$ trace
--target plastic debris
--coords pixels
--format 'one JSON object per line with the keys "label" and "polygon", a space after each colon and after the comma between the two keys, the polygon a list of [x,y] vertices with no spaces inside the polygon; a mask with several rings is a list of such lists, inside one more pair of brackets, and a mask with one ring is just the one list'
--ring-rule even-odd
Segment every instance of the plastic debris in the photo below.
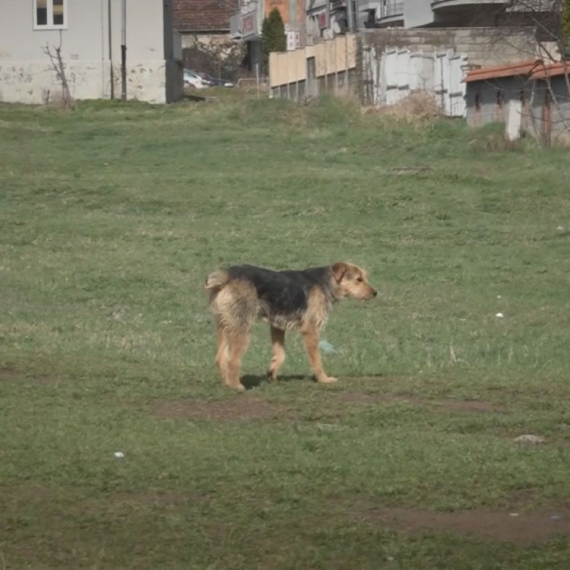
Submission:
{"label": "plastic debris", "polygon": [[494,315],[498,318],[502,318],[504,317],[503,313],[499,312]]}
{"label": "plastic debris", "polygon": [[530,434],[526,434],[519,436],[514,439],[514,442],[521,443],[541,444],[546,442],[546,439],[544,437]]}
{"label": "plastic debris", "polygon": [[327,354],[335,354],[338,352],[332,344],[325,340],[321,340],[319,343],[319,346],[322,351]]}
{"label": "plastic debris", "polygon": [[114,453],[114,456],[117,458],[124,458],[124,453],[120,451],[118,451]]}

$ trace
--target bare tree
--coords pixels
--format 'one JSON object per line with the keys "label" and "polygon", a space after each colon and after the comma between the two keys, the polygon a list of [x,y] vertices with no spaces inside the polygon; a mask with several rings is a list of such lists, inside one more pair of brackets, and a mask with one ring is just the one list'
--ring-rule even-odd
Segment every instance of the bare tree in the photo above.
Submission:
{"label": "bare tree", "polygon": [[62,36],[60,30],[60,41],[59,46],[54,46],[54,53],[48,43],[42,48],[44,53],[49,57],[51,69],[53,70],[59,83],[60,83],[63,108],[72,110],[76,107],[70,91],[66,75],[64,62],[61,54],[62,44]]}
{"label": "bare tree", "polygon": [[[530,111],[530,119],[536,133],[543,135],[543,140],[547,145],[550,141],[550,125],[555,125],[570,135],[570,62],[566,60],[570,57],[570,0],[511,0],[499,6],[494,11],[493,18],[496,29],[495,39],[505,42],[508,36],[517,38],[517,30],[521,35],[533,28],[535,41],[525,49],[520,42],[517,46],[521,53],[521,58],[534,59],[538,62],[535,71],[545,71],[554,64],[559,64],[555,80],[549,73],[542,73],[540,81],[529,79],[531,90]],[[559,84],[553,89],[553,81]],[[556,112],[553,118],[551,106]],[[506,29],[510,34],[504,34]]]}

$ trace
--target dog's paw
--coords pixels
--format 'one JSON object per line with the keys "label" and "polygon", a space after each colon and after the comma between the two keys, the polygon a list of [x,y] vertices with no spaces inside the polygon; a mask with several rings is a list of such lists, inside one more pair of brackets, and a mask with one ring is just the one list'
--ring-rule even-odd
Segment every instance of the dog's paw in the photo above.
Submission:
{"label": "dog's paw", "polygon": [[237,391],[241,392],[245,391],[245,388],[243,384],[239,383],[240,384],[235,384],[227,385],[231,388]]}
{"label": "dog's paw", "polygon": [[337,378],[333,377],[326,376],[318,379],[318,382],[324,384],[330,384],[334,383],[338,381]]}

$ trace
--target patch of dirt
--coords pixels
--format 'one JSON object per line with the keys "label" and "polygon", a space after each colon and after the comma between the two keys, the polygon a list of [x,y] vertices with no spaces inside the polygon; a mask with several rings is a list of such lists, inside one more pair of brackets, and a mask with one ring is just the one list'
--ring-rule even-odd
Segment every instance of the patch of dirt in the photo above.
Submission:
{"label": "patch of dirt", "polygon": [[394,396],[385,394],[373,393],[359,393],[339,392],[338,397],[342,400],[347,402],[367,404],[381,403],[402,402],[407,402],[417,404],[424,403],[420,398],[409,396]]}
{"label": "patch of dirt", "polygon": [[4,368],[0,368],[0,380],[14,380],[19,379],[23,376],[21,374],[13,370]]}
{"label": "patch of dirt", "polygon": [[42,375],[31,377],[26,376],[25,374],[12,369],[4,368],[0,368],[0,381],[4,380],[8,381],[21,380],[30,380],[34,382],[41,383],[48,383],[57,382],[58,378],[54,376]]}
{"label": "patch of dirt", "polygon": [[428,531],[439,531],[497,541],[524,544],[547,541],[559,535],[570,535],[570,510],[566,509],[562,510],[552,509],[531,513],[519,513],[515,511],[487,511],[437,512],[400,508],[393,508],[380,511],[369,510],[359,513],[358,518],[368,523],[413,533]]}
{"label": "patch of dirt", "polygon": [[491,413],[489,412],[508,413],[507,409],[490,402],[470,400],[465,401],[455,400],[445,400],[433,402],[437,405],[444,406],[451,410],[474,412],[484,412]]}
{"label": "patch of dirt", "polygon": [[159,417],[166,418],[174,418],[196,420],[227,420],[232,421],[253,419],[260,420],[270,419],[279,415],[286,415],[285,411],[260,399],[245,396],[241,396],[232,400],[202,401],[183,400],[160,402],[153,407],[153,413]]}
{"label": "patch of dirt", "polygon": [[502,413],[508,413],[507,409],[490,402],[470,400],[431,400],[423,399],[413,396],[396,396],[383,394],[347,393],[339,393],[338,397],[344,401],[366,404],[400,402],[409,403],[419,405],[428,405],[437,406],[455,411],[491,413],[489,412]]}
{"label": "patch of dirt", "polygon": [[209,501],[210,497],[206,495],[192,495],[176,493],[117,493],[113,494],[113,501],[123,501],[127,503],[140,503],[158,505],[171,505],[191,503],[205,503]]}

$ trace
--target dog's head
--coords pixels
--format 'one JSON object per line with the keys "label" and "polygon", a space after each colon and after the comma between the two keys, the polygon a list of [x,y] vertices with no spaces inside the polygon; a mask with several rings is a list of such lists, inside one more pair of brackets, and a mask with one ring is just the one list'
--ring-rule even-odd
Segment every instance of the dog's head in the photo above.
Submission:
{"label": "dog's head", "polygon": [[362,269],[352,264],[345,262],[336,262],[331,268],[333,276],[337,283],[342,297],[353,297],[362,300],[369,300],[376,296],[377,292],[368,282],[366,272]]}

